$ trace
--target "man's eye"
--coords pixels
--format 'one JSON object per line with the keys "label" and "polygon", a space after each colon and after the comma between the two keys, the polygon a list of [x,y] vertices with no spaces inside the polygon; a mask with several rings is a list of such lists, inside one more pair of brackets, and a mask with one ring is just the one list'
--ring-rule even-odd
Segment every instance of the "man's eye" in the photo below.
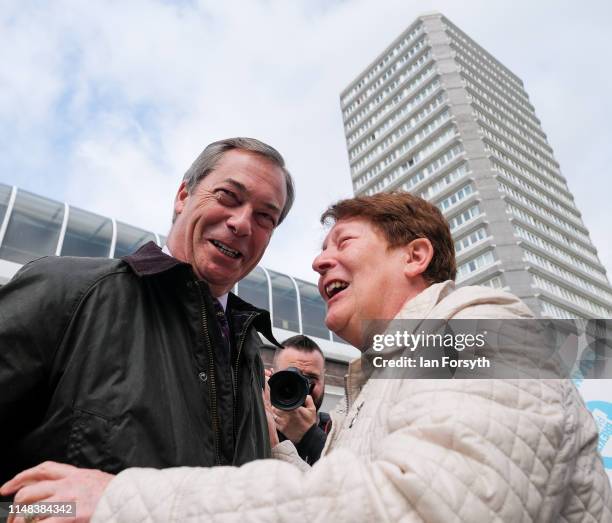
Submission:
{"label": "man's eye", "polygon": [[274,228],[276,225],[276,219],[271,215],[267,213],[262,212],[257,214],[257,220],[259,224],[265,227]]}
{"label": "man's eye", "polygon": [[238,199],[235,193],[226,189],[219,188],[216,192],[217,199],[222,203],[228,205],[238,204]]}

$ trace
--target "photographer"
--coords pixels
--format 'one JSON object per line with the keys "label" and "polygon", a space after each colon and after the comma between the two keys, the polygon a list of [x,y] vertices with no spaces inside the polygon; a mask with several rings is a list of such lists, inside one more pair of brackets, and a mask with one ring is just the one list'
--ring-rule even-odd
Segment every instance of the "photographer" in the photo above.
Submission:
{"label": "photographer", "polygon": [[273,372],[282,371],[292,367],[300,371],[303,376],[309,380],[309,392],[303,405],[291,410],[284,410],[273,407],[274,417],[280,441],[288,439],[293,442],[301,458],[307,463],[311,465],[319,459],[331,426],[329,414],[319,411],[323,401],[324,391],[325,360],[322,352],[318,345],[308,337],[302,335],[298,335],[287,339],[282,344],[282,348],[276,350],[273,362]]}

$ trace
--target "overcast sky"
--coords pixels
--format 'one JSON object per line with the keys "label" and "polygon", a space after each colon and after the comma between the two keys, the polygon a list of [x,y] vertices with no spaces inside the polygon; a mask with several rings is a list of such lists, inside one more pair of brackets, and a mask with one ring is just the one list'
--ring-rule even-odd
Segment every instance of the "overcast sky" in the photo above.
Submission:
{"label": "overcast sky", "polygon": [[172,199],[183,173],[207,143],[228,136],[254,136],[280,149],[297,183],[297,201],[287,221],[277,230],[262,264],[315,282],[310,266],[324,236],[317,217],[329,202],[352,194],[338,93],[422,12],[441,11],[523,80],[605,268],[612,269],[612,178],[611,173],[612,3],[605,1],[432,1],[383,0],[327,1],[322,0],[212,1],[1,1],[0,10],[0,181],[165,234],[170,220]]}

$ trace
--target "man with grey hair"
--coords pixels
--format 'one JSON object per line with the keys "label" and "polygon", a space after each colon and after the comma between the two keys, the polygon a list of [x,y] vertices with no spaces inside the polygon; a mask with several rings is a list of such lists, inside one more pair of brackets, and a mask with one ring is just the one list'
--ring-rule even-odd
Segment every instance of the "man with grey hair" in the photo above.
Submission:
{"label": "man with grey hair", "polygon": [[[123,259],[49,257],[30,262],[0,292],[0,422],[5,429],[0,434],[0,484],[24,469],[48,460],[115,473],[132,466],[150,467],[236,465],[271,455],[267,421],[263,403],[264,371],[258,348],[261,343],[257,330],[273,342],[269,314],[246,303],[228,291],[258,264],[275,230],[288,213],[294,198],[293,182],[281,155],[269,145],[247,137],[218,141],[206,147],[187,172],[175,196],[173,223],[163,250],[151,242]],[[27,501],[27,490],[15,501]]]}

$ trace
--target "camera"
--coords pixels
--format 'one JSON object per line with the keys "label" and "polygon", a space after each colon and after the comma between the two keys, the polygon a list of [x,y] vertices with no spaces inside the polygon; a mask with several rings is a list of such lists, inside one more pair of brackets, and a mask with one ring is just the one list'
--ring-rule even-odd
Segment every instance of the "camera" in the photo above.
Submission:
{"label": "camera", "polygon": [[310,380],[305,376],[301,372],[297,367],[290,367],[285,370],[276,372],[271,376],[268,383],[270,388],[270,399],[273,406],[279,409],[287,411],[293,410],[303,405],[307,395],[311,393],[314,384],[311,385]]}

